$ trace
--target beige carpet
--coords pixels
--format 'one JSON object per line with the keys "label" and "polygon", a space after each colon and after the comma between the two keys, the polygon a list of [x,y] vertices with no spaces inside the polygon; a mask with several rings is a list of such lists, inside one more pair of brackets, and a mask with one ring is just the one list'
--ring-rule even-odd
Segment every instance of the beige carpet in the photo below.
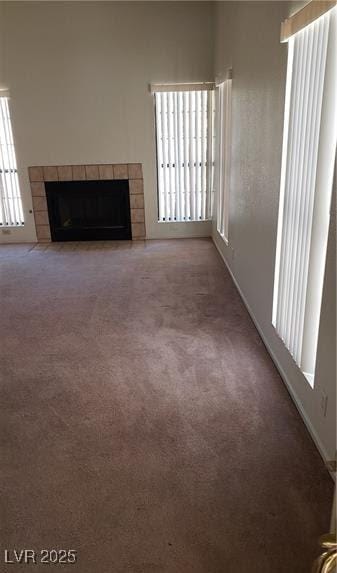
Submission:
{"label": "beige carpet", "polygon": [[79,558],[75,565],[0,566],[0,571],[59,571],[85,573],[308,573],[316,553],[318,536],[328,530],[333,484],[212,243],[208,239],[109,244],[56,244],[49,246],[4,246],[0,247],[1,329],[1,549],[76,549]]}

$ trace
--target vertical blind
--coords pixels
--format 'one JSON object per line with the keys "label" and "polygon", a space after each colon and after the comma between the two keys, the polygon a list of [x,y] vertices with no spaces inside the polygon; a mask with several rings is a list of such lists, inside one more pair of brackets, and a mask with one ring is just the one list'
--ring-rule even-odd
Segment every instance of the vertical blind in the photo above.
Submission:
{"label": "vertical blind", "polygon": [[217,86],[217,99],[216,103],[217,119],[217,174],[216,178],[217,196],[217,230],[226,242],[228,241],[229,209],[229,192],[230,148],[231,112],[231,98],[232,80],[228,79]]}
{"label": "vertical blind", "polygon": [[[308,277],[312,245],[312,231],[315,214],[315,194],[329,193],[329,189],[317,188],[316,181],[318,158],[320,146],[320,134],[329,30],[331,11],[288,39],[288,63],[282,161],[279,214],[275,274],[273,316],[273,325],[300,368],[306,373],[302,358],[304,329],[307,298]],[[319,257],[325,257],[325,253],[320,252]],[[313,376],[313,372],[307,372],[308,376]],[[316,342],[318,334],[317,325]]]}
{"label": "vertical blind", "polygon": [[8,97],[0,97],[0,225],[4,226],[23,225],[24,221],[23,210],[18,178],[16,159],[8,102]]}
{"label": "vertical blind", "polygon": [[161,91],[155,92],[155,99],[157,154],[159,221],[199,221],[211,218],[212,209],[213,165],[212,161],[213,151],[213,90],[199,90],[185,91]]}

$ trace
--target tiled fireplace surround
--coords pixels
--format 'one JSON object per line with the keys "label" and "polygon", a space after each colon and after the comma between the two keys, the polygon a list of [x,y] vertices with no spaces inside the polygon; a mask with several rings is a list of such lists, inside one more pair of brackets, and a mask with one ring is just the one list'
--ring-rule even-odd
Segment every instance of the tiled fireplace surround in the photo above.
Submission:
{"label": "tiled fireplace surround", "polygon": [[139,240],[145,239],[144,195],[142,165],[138,163],[131,164],[108,164],[86,165],[42,166],[35,166],[29,167],[29,176],[32,195],[33,207],[38,243],[45,243],[51,241],[50,230],[45,189],[45,182],[54,181],[106,180],[119,179],[127,179],[129,183],[132,235],[132,239]]}

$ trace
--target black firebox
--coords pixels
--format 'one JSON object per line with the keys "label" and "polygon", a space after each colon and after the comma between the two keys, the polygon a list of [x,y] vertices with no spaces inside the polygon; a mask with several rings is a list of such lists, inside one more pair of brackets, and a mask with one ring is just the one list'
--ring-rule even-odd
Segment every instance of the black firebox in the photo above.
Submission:
{"label": "black firebox", "polygon": [[110,240],[131,239],[130,201],[129,196],[129,184],[127,180],[91,180],[87,181],[77,181],[45,182],[45,184],[52,241]]}

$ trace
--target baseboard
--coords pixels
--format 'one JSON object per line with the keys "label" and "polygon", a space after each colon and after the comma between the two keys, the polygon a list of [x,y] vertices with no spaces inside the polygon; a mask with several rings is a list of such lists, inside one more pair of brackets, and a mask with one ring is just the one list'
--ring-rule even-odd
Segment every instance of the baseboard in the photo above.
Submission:
{"label": "baseboard", "polygon": [[[243,302],[259,334],[266,348],[278,371],[301,417],[311,437],[325,464],[326,464],[329,459],[328,454],[310,421],[296,393],[292,387],[284,370],[277,357],[271,347],[245,296],[242,291],[219,246],[213,236],[212,238],[213,242],[228,271]],[[333,480],[335,481],[335,474],[329,472]]]}

